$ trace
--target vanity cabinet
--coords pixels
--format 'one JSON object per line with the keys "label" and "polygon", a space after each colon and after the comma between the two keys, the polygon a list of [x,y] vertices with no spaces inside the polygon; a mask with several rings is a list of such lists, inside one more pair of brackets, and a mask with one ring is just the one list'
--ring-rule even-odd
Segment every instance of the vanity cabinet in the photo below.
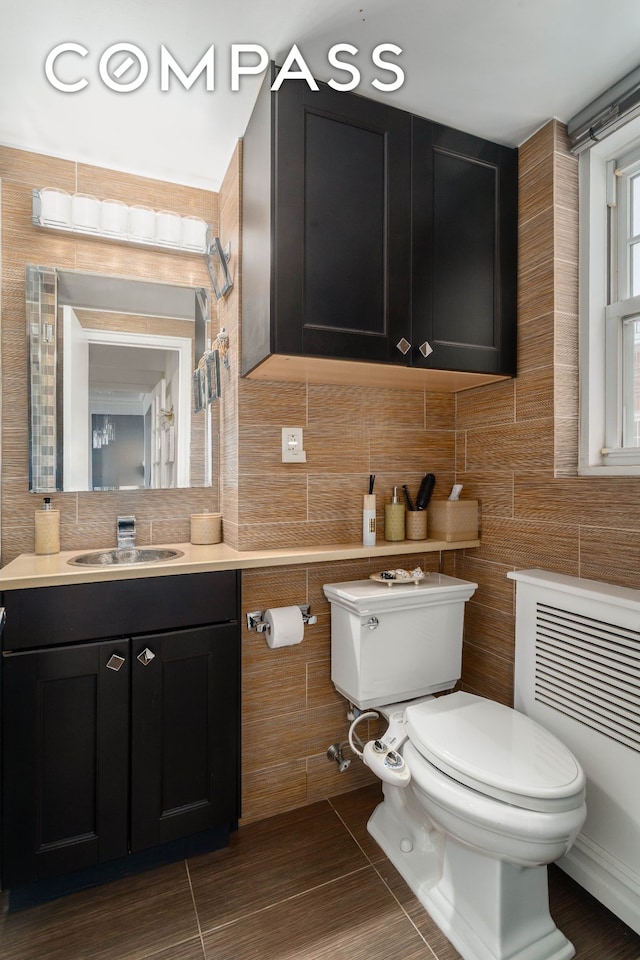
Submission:
{"label": "vanity cabinet", "polygon": [[[515,375],[517,204],[517,151],[473,137],[356,94],[336,91],[322,83],[316,93],[303,82],[285,81],[278,92],[270,93],[271,78],[262,88],[243,141],[243,375],[268,378],[266,371],[286,369],[275,358],[288,357],[293,372],[297,358],[335,359],[506,376]],[[305,376],[314,368],[302,366]]]}
{"label": "vanity cabinet", "polygon": [[[2,662],[2,887],[14,888],[155,850],[166,850],[195,835],[225,840],[239,818],[239,573],[225,572],[7,591],[4,596],[7,615]],[[120,630],[127,619],[135,629]]]}

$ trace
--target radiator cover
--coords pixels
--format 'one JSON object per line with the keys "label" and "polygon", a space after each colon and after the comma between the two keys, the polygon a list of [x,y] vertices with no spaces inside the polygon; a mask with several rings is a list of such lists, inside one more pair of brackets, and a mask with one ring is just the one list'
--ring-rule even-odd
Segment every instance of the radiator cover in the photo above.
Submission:
{"label": "radiator cover", "polygon": [[559,866],[640,934],[640,591],[539,570],[526,570],[507,575],[516,581],[516,607],[515,707],[555,733],[575,754],[587,774],[587,820],[572,850],[559,862]]}

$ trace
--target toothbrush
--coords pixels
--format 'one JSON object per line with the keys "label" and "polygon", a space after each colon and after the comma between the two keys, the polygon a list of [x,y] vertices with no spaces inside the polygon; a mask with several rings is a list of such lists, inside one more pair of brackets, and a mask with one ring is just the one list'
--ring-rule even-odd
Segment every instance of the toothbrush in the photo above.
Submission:
{"label": "toothbrush", "polygon": [[402,486],[407,508],[412,513],[415,509],[410,496],[407,485],[406,484]]}

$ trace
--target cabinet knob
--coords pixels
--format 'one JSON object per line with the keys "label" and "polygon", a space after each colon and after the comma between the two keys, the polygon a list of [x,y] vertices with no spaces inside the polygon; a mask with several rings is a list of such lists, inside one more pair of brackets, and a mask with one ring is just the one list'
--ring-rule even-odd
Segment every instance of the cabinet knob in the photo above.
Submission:
{"label": "cabinet knob", "polygon": [[396,345],[396,348],[405,356],[411,348],[411,343],[403,337]]}
{"label": "cabinet knob", "polygon": [[115,672],[118,672],[125,662],[125,658],[122,657],[116,654],[112,654],[106,664],[107,668]]}
{"label": "cabinet knob", "polygon": [[151,661],[155,658],[155,654],[147,647],[142,651],[138,654],[137,659],[143,666],[148,666]]}
{"label": "cabinet knob", "polygon": [[420,345],[419,350],[423,357],[427,357],[433,352],[433,348],[431,346],[428,341],[424,341],[424,343]]}

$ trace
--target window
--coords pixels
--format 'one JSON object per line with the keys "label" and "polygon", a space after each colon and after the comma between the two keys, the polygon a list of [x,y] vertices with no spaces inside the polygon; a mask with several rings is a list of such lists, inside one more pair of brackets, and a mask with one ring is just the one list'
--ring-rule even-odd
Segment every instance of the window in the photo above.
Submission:
{"label": "window", "polygon": [[580,156],[580,367],[581,401],[580,473],[595,475],[640,475],[640,119],[636,119]]}

